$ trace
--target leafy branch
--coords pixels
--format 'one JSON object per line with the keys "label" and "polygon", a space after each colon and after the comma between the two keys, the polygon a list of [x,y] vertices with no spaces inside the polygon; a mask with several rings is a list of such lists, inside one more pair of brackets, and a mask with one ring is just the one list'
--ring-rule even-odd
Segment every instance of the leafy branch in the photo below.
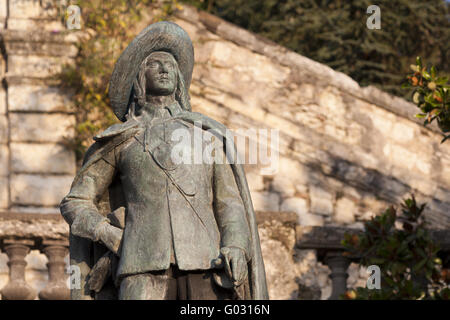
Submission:
{"label": "leafy branch", "polygon": [[136,30],[135,26],[141,21],[146,12],[151,12],[154,21],[166,19],[178,5],[177,0],[168,0],[163,2],[155,0],[112,0],[108,1],[96,0],[78,0],[73,3],[81,7],[82,23],[82,30],[88,35],[82,38],[77,45],[78,49],[78,54],[73,65],[65,65],[62,72],[58,76],[62,87],[74,91],[73,101],[76,112],[75,136],[65,140],[68,147],[75,151],[77,160],[81,159],[92,141],[92,135],[118,121],[109,107],[108,86],[115,62],[121,53],[140,30]]}
{"label": "leafy branch", "polygon": [[[413,101],[422,112],[416,115],[417,118],[424,118],[424,125],[427,125],[436,120],[439,127],[444,134],[450,132],[450,97],[448,77],[438,77],[436,69],[434,65],[427,69],[423,65],[421,57],[417,57],[416,61],[416,65],[410,65],[413,73],[407,76],[408,81],[401,86],[404,88],[413,88]],[[450,138],[450,133],[444,137],[441,143]]]}
{"label": "leafy branch", "polygon": [[439,248],[432,240],[426,228],[426,224],[423,214],[426,204],[418,205],[413,195],[412,198],[405,200],[401,207],[400,215],[394,207],[390,207],[383,213],[364,223],[364,231],[361,235],[351,234],[346,234],[342,243],[346,250],[345,255],[360,258],[360,264],[366,266],[379,265],[381,273],[381,289],[376,290],[360,287],[345,294],[343,299],[381,299],[385,300],[396,299],[450,299],[450,279],[448,270],[442,267],[442,262],[438,255]]}

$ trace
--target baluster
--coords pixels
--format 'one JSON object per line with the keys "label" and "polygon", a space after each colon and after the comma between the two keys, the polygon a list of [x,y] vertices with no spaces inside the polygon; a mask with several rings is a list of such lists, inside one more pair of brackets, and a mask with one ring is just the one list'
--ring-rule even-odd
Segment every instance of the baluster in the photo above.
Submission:
{"label": "baluster", "polygon": [[36,291],[25,282],[25,268],[27,264],[25,258],[34,244],[34,242],[30,240],[8,240],[4,240],[4,249],[9,259],[8,263],[9,271],[9,281],[5,287],[1,290],[2,300],[33,300],[36,296]]}
{"label": "baluster", "polygon": [[43,253],[47,256],[48,260],[47,264],[49,276],[49,281],[47,285],[39,294],[39,298],[43,300],[70,300],[70,290],[67,285],[67,275],[65,271],[66,264],[64,259],[68,253],[68,245],[67,241],[44,241],[43,244],[44,248]]}
{"label": "baluster", "polygon": [[340,295],[344,294],[347,290],[347,283],[348,273],[347,271],[350,263],[349,259],[342,255],[343,251],[330,251],[326,253],[324,261],[329,267],[331,271],[330,278],[332,282],[332,293],[328,300],[339,300]]}

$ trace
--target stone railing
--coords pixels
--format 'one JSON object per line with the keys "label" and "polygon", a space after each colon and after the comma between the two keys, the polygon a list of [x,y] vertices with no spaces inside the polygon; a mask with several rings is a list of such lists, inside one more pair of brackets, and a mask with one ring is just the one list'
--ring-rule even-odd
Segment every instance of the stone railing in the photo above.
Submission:
{"label": "stone railing", "polygon": [[[329,267],[331,272],[329,276],[332,283],[332,292],[329,298],[331,300],[339,299],[339,296],[347,291],[348,268],[351,262],[359,263],[359,257],[348,257],[343,255],[344,249],[340,242],[344,239],[344,233],[357,234],[361,232],[359,230],[341,227],[306,227],[296,226],[296,247],[300,249],[316,249],[318,260],[325,264]],[[450,245],[449,230],[430,230],[430,235],[434,242],[439,245],[441,249],[438,254],[442,260],[444,268],[450,268]]]}
{"label": "stone railing", "polygon": [[[67,284],[66,263],[65,259],[68,254],[68,229],[67,225],[61,218],[56,215],[47,215],[43,219],[41,214],[38,220],[34,215],[20,214],[8,214],[2,213],[0,216],[0,252],[6,253],[8,260],[7,264],[9,269],[9,281],[0,291],[3,300],[32,300],[38,298],[42,300],[64,300],[70,298],[70,292]],[[25,260],[31,250],[38,250],[47,257],[48,281],[43,289],[38,292],[25,280],[25,270],[27,263]]]}
{"label": "stone railing", "polygon": [[[53,214],[39,215],[23,214],[0,213],[0,253],[5,253],[8,258],[9,277],[8,282],[0,291],[3,300],[31,300],[35,299],[48,300],[70,299],[70,294],[67,284],[68,277],[66,260],[68,253],[68,226],[59,215]],[[297,217],[295,213],[285,212],[257,212],[256,219],[259,226],[265,228],[266,222],[275,221],[291,230],[295,230],[295,248],[301,250],[316,250],[317,260],[327,266],[331,271],[329,275],[332,287],[330,299],[339,299],[339,296],[347,291],[348,270],[350,263],[359,263],[359,258],[343,256],[344,248],[340,245],[345,233],[359,233],[359,230],[341,227],[307,227],[297,225]],[[27,282],[25,277],[26,259],[31,250],[37,250],[48,258],[47,264],[48,280],[42,290],[38,290]],[[445,268],[450,268],[450,239],[447,235],[449,230],[431,230],[432,239],[442,248],[439,253]],[[285,243],[288,247],[290,242],[287,238],[285,233],[281,232],[275,235],[276,240]]]}

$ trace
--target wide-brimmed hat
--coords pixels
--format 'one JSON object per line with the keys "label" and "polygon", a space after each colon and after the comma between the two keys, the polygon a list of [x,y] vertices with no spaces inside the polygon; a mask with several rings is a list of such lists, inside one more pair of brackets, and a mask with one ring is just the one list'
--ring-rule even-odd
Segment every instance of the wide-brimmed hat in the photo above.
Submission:
{"label": "wide-brimmed hat", "polygon": [[176,60],[181,73],[184,79],[186,89],[189,89],[192,76],[194,61],[194,51],[192,42],[186,31],[176,24],[171,22],[164,21],[152,24],[145,28],[128,46],[123,52],[116,63],[111,78],[109,86],[109,96],[112,110],[121,121],[125,121],[125,116],[128,110],[134,80],[138,74],[140,65],[152,52],[159,51],[164,51],[172,54]]}

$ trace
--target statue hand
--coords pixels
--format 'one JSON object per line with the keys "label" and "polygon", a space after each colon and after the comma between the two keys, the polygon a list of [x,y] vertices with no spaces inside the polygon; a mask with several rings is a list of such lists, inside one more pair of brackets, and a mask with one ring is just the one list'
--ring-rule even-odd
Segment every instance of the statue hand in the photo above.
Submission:
{"label": "statue hand", "polygon": [[115,227],[108,223],[105,222],[100,224],[100,225],[96,231],[99,239],[105,246],[115,254],[118,255],[122,239],[123,234],[123,230],[119,228]]}
{"label": "statue hand", "polygon": [[248,272],[248,268],[244,250],[240,248],[236,247],[224,247],[220,249],[224,259],[225,271],[230,278],[233,282],[235,286],[239,286],[247,278]]}

